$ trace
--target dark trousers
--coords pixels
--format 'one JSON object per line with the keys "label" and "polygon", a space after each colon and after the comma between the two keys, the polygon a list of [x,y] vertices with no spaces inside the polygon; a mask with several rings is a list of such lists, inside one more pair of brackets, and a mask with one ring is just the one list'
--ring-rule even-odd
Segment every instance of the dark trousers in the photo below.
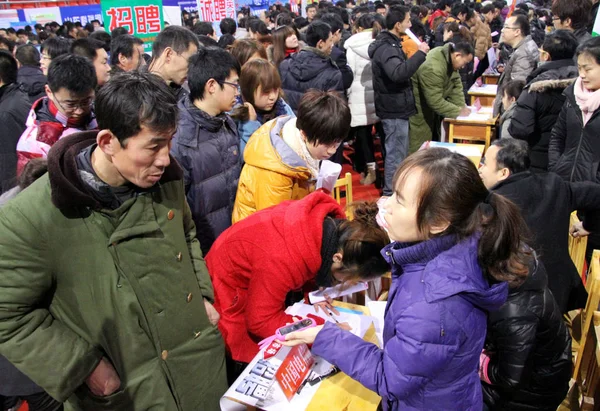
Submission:
{"label": "dark trousers", "polygon": [[375,163],[373,138],[372,133],[373,125],[368,125],[366,126],[360,126],[352,128],[351,133],[355,137],[355,142],[354,146],[355,150],[354,157],[354,167],[356,171],[360,173],[365,172],[367,163]]}
{"label": "dark trousers", "polygon": [[63,405],[55,400],[46,393],[44,392],[39,393],[17,397],[6,397],[0,396],[0,402],[3,406],[2,411],[15,407],[19,402],[21,400],[27,401],[28,405],[30,411],[63,411]]}

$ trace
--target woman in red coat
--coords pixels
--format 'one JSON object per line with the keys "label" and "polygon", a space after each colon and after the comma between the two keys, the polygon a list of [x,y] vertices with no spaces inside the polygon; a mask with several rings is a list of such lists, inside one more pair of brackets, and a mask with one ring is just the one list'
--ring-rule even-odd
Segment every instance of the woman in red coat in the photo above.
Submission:
{"label": "woman in red coat", "polygon": [[319,286],[328,286],[336,282],[375,278],[390,270],[379,251],[389,243],[388,235],[376,224],[377,205],[373,203],[359,203],[354,209],[354,220],[346,220],[343,210],[331,196],[321,192],[316,192],[298,201],[288,201],[256,213],[237,223],[221,234],[207,255],[206,261],[215,292],[215,307],[221,316],[219,327],[225,340],[228,353],[234,364],[233,374],[239,374],[259,351],[257,342],[274,334],[277,329],[293,321],[292,316],[286,314],[286,296],[293,291],[313,291]]}

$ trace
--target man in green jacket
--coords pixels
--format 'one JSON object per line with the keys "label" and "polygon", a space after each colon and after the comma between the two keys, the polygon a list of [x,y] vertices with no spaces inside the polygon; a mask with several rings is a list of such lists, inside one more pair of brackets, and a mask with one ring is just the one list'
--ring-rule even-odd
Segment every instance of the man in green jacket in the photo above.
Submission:
{"label": "man in green jacket", "polygon": [[417,113],[410,117],[410,139],[409,152],[412,153],[418,150],[425,141],[432,140],[440,141],[441,121],[445,118],[452,118],[469,115],[472,111],[465,106],[462,81],[458,71],[464,66],[473,60],[474,49],[470,43],[461,42],[456,44],[450,43],[430,51],[425,62],[420,67],[412,78],[413,90]]}
{"label": "man in green jacket", "polygon": [[170,142],[177,125],[176,99],[162,80],[152,74],[125,73],[109,81],[97,95],[96,114],[100,131],[81,132],[62,139],[54,145],[48,156],[48,173],[0,209],[0,352],[4,356],[69,410],[151,410],[210,411],[219,409],[219,399],[227,388],[223,340],[217,328],[218,315],[212,306],[213,290],[195,232],[195,227],[185,197],[182,169],[169,156]]}

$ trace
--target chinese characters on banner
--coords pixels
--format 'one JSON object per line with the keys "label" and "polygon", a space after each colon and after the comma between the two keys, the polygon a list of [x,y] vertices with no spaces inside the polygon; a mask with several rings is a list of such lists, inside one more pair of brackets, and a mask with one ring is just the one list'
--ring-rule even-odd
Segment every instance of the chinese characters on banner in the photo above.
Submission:
{"label": "chinese characters on banner", "polygon": [[198,0],[198,12],[200,20],[208,22],[218,22],[227,17],[236,19],[235,3],[234,0]]}
{"label": "chinese characters on banner", "polygon": [[144,42],[144,49],[147,51],[151,50],[152,44],[155,38],[163,29],[162,0],[135,0],[129,1],[127,6],[122,6],[123,2],[119,0],[102,0],[101,2],[105,25],[107,31],[111,31],[118,27],[123,27],[127,29],[129,33],[143,40]]}

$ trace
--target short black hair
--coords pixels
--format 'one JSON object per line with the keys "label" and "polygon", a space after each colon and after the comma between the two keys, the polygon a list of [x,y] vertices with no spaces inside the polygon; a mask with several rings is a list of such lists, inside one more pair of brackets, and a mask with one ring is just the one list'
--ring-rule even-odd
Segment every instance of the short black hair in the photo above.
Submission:
{"label": "short black hair", "polygon": [[[223,34],[219,39],[217,43],[218,47],[223,48],[221,49],[226,49],[233,44],[236,40],[236,38],[231,34]],[[213,40],[214,42],[214,39],[210,39]]]}
{"label": "short black hair", "polygon": [[97,49],[104,49],[104,45],[101,41],[93,39],[87,38],[82,38],[74,41],[71,46],[71,53],[77,55],[88,58],[93,61],[97,58]]}
{"label": "short black hair", "polygon": [[520,29],[522,36],[525,37],[529,35],[530,33],[530,24],[527,16],[525,15],[524,15],[519,14],[511,16],[515,18],[514,23],[516,27]]}
{"label": "short black hair", "polygon": [[586,54],[595,59],[597,64],[600,64],[600,37],[593,37],[580,44],[576,53],[578,57],[582,54]]}
{"label": "short black hair", "polygon": [[460,53],[464,55],[474,55],[474,50],[473,46],[470,42],[464,41],[459,41],[461,42],[453,43],[451,44],[450,51]]}
{"label": "short black hair", "polygon": [[219,48],[202,48],[193,56],[189,58],[188,79],[188,83],[190,90],[190,101],[203,100],[206,83],[212,78],[223,87],[224,82],[230,75],[233,69],[239,74],[241,71],[240,64],[231,53]]}
{"label": "short black hair", "polygon": [[571,29],[576,30],[585,27],[589,21],[591,12],[592,2],[588,0],[554,0],[552,3],[551,10],[554,16],[558,17],[562,22],[568,18],[571,19]]}
{"label": "short black hair", "polygon": [[323,91],[311,89],[304,94],[299,103],[297,121],[296,125],[299,130],[303,131],[308,142],[315,145],[320,144],[330,145],[343,142],[350,130],[351,116],[350,110],[345,99],[341,97],[339,93],[334,91]]}
{"label": "short black hair", "polygon": [[307,11],[311,8],[313,8],[317,9],[317,5],[313,3],[314,4],[310,4],[306,6],[305,10]]}
{"label": "short black hair", "polygon": [[406,15],[410,13],[410,10],[404,6],[396,5],[390,7],[387,13],[386,18],[386,27],[388,30],[392,30],[396,24],[405,21]]}
{"label": "short black hair", "polygon": [[48,38],[41,46],[40,49],[43,54],[45,52],[49,55],[50,59],[54,59],[60,55],[69,54],[71,45],[71,40],[59,37]]}
{"label": "short black hair", "polygon": [[221,31],[222,35],[231,34],[229,35],[234,35],[236,32],[237,26],[235,20],[231,18],[225,18],[219,23],[219,27]]}
{"label": "short black hair", "polygon": [[111,41],[110,63],[113,67],[119,63],[119,54],[120,54],[127,58],[131,58],[133,57],[136,45],[142,45],[144,44],[142,40],[132,35],[122,35],[117,37]]}
{"label": "short black hair", "polygon": [[10,27],[6,29],[8,35],[9,34],[16,34],[16,30],[14,28]]}
{"label": "short black hair", "polygon": [[459,2],[452,4],[451,10],[451,14],[454,16],[458,17],[459,14],[463,14],[467,15],[468,13],[468,7],[467,5],[460,2]]}
{"label": "short black hair", "polygon": [[129,31],[124,27],[116,27],[116,28],[112,30],[110,34],[112,39],[120,35],[129,34]]}
{"label": "short black hair", "polygon": [[124,147],[127,139],[139,133],[143,125],[156,133],[167,135],[174,133],[176,129],[178,118],[177,99],[164,81],[159,77],[150,73],[126,72],[114,77],[101,88],[95,99],[95,113],[100,130],[110,130]]}
{"label": "short black hair", "polygon": [[18,29],[16,33],[18,37],[20,35],[24,35],[28,36],[28,32],[27,31],[23,29],[19,29],[19,31]]}
{"label": "short black hair", "polygon": [[15,43],[10,40],[9,39],[4,37],[0,37],[0,44],[4,44],[8,50],[13,51],[15,46]]}
{"label": "short black hair", "polygon": [[198,35],[197,38],[199,42],[200,45],[204,47],[219,47],[219,43],[213,38],[207,35]]}
{"label": "short black hair", "polygon": [[494,141],[491,145],[498,147],[498,150],[496,158],[497,165],[497,169],[504,168],[504,167],[508,168],[511,174],[527,171],[530,167],[530,162],[529,147],[527,141],[510,138],[503,138]]}
{"label": "short black hair", "polygon": [[319,41],[325,41],[329,38],[332,33],[332,29],[330,25],[324,22],[320,21],[313,21],[307,28],[305,33],[306,41],[307,45],[311,47],[316,47]]}
{"label": "short black hair", "polygon": [[179,26],[169,26],[162,31],[156,38],[152,46],[152,55],[153,59],[159,58],[161,56],[165,49],[169,47],[175,51],[175,53],[180,54],[188,50],[192,45],[199,46],[198,40],[195,34],[187,28]]}
{"label": "short black hair", "polygon": [[568,59],[573,59],[578,46],[578,40],[570,30],[556,30],[546,35],[542,47],[542,49],[549,54],[552,61]]}
{"label": "short black hair", "polygon": [[384,9],[386,9],[385,3],[384,5],[382,2],[376,2],[375,5],[375,10]]}
{"label": "short black hair", "polygon": [[506,93],[510,97],[515,98],[517,101],[522,91],[525,86],[525,82],[522,80],[510,80],[504,84],[501,88],[502,97]]}
{"label": "short black hair", "polygon": [[199,21],[193,26],[192,31],[197,35],[214,35],[214,29],[211,23],[207,22]]}
{"label": "short black hair", "polygon": [[15,57],[22,66],[30,66],[39,67],[40,63],[40,53],[34,45],[30,44],[24,44],[19,46],[18,45],[15,55]]}
{"label": "short black hair", "polygon": [[339,31],[341,32],[343,30],[344,24],[342,19],[338,14],[334,13],[326,13],[321,16],[319,20],[326,23],[330,25],[332,33],[335,33]]}
{"label": "short black hair", "polygon": [[17,82],[18,72],[18,67],[16,59],[12,55],[9,51],[4,50],[0,50],[0,81],[5,85],[11,84]]}
{"label": "short black hair", "polygon": [[495,11],[495,7],[494,4],[490,3],[483,6],[482,6],[480,11],[482,14],[486,14],[490,12],[494,12]]}
{"label": "short black hair", "polygon": [[47,77],[48,85],[52,91],[56,92],[62,88],[78,95],[82,95],[88,93],[96,88],[97,84],[97,78],[95,68],[89,59],[81,56],[70,54],[66,54],[53,59],[50,64]]}
{"label": "short black hair", "polygon": [[89,38],[97,40],[103,42],[105,51],[110,52],[111,48],[111,44],[112,38],[110,34],[105,31],[101,30],[99,30],[91,33],[88,37]]}

